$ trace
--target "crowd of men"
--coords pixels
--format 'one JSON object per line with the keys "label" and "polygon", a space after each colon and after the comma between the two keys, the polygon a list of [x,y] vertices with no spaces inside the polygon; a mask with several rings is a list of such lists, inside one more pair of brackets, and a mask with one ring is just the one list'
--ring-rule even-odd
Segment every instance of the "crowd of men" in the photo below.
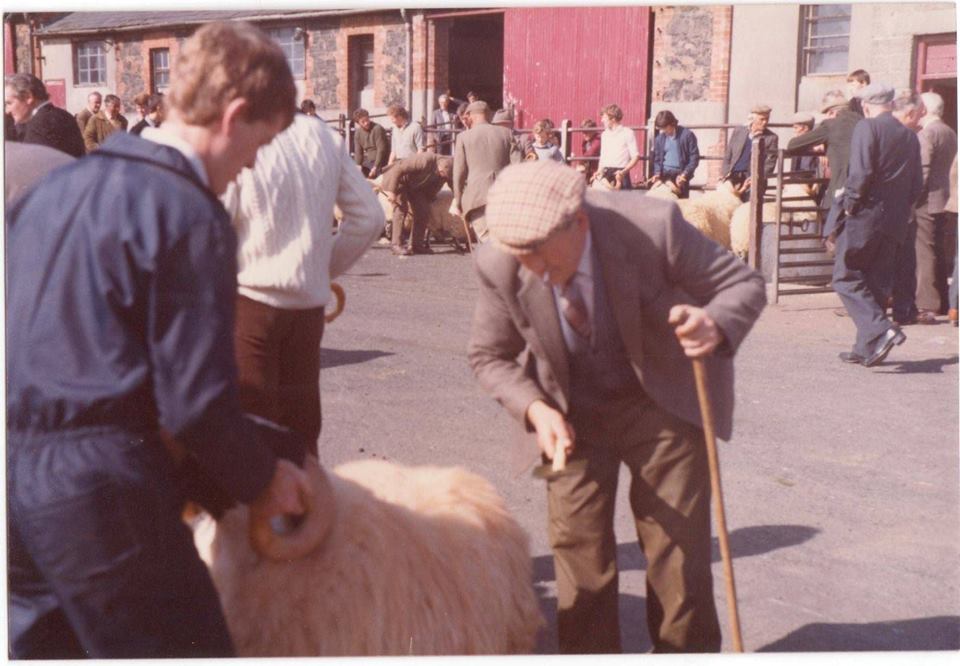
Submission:
{"label": "crowd of men", "polygon": [[[390,107],[391,138],[359,108],[354,151],[305,104],[296,112],[296,88],[283,52],[267,35],[246,23],[209,23],[184,42],[172,69],[170,93],[161,101],[145,98],[139,136],[123,131],[112,99],[91,95],[88,119],[55,108],[36,77],[18,74],[6,80],[6,104],[23,147],[63,140],[65,161],[10,202],[7,212],[7,455],[10,655],[15,658],[228,656],[233,650],[216,593],[179,513],[186,498],[198,501],[217,517],[239,501],[266,518],[303,511],[303,494],[318,495],[311,504],[334,515],[329,488],[310,486],[299,465],[316,453],[320,434],[319,351],[331,281],[358,260],[385,226],[385,217],[366,178],[379,177],[401,213],[417,218],[444,183],[454,191],[450,212],[463,217],[479,241],[475,264],[479,288],[466,358],[480,383],[535,439],[533,455],[550,462],[563,450],[570,468],[547,482],[549,537],[556,561],[559,646],[565,654],[620,651],[616,549],[612,520],[620,463],[631,472],[630,503],[647,566],[647,620],[655,652],[719,651],[721,640],[711,577],[710,483],[691,358],[705,359],[719,437],[732,433],[733,356],[765,305],[763,278],[685,222],[675,205],[628,191],[639,154],[635,136],[615,103],[601,109],[602,131],[583,142],[599,158],[590,179],[557,159],[550,122],[538,122],[529,148],[513,136],[511,115],[476,98],[465,103],[450,154],[426,151],[423,128],[403,107]],[[831,173],[828,195],[837,290],[858,327],[857,343],[844,360],[873,366],[904,338],[882,311],[899,257],[913,248],[909,227],[917,202],[917,244],[935,245],[957,204],[942,197],[953,181],[938,172],[950,152],[950,134],[929,120],[919,141],[913,129],[922,117],[920,98],[875,83],[859,92],[861,119],[840,92],[825,96],[825,123],[799,135],[789,148],[824,144]],[[658,115],[653,178],[686,195],[700,157],[695,138],[668,110]],[[768,136],[769,107],[757,106],[728,143],[722,174],[745,192],[753,136]],[[404,247],[401,218],[394,214],[391,243],[399,255],[426,251],[426,230],[416,222]],[[453,133],[449,97],[434,120]],[[342,215],[335,235],[329,228],[335,205]],[[928,97],[928,116],[937,117],[936,99]]]}

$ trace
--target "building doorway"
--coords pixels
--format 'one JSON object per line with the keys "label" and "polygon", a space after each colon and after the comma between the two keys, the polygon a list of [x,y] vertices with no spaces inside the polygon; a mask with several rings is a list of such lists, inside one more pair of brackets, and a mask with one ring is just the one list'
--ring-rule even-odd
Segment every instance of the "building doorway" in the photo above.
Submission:
{"label": "building doorway", "polygon": [[934,92],[940,95],[944,101],[943,121],[956,131],[957,127],[957,57],[956,32],[947,34],[918,36],[916,47],[916,75],[915,88],[921,92]]}
{"label": "building doorway", "polygon": [[502,13],[492,13],[452,19],[449,34],[449,74],[448,85],[454,97],[465,100],[467,92],[473,91],[494,110],[502,108],[503,96],[504,30]]}

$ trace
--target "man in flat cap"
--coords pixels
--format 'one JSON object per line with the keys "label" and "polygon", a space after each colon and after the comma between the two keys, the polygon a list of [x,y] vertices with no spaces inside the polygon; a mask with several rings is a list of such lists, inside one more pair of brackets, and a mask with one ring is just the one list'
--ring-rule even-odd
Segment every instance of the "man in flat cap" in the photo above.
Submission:
{"label": "man in flat cap", "polygon": [[821,200],[822,209],[829,210],[837,190],[843,187],[847,177],[851,139],[854,127],[863,117],[852,111],[848,101],[841,90],[834,90],[826,93],[821,101],[821,113],[826,114],[826,119],[809,132],[793,137],[787,145],[787,152],[806,151],[817,145],[826,145],[827,160],[830,170],[830,179],[825,194]]}
{"label": "man in flat cap", "polygon": [[485,101],[474,101],[467,107],[466,112],[470,119],[467,130],[458,135],[455,143],[453,173],[453,202],[449,211],[455,215],[462,215],[473,228],[479,241],[484,241],[487,235],[484,219],[487,191],[499,172],[510,163],[518,162],[523,158],[510,129],[489,123],[491,115],[489,107]]}
{"label": "man in flat cap", "polygon": [[[728,141],[721,168],[721,181],[730,181],[741,193],[742,201],[749,201],[750,177],[750,163],[753,139],[762,136],[765,142],[765,155],[764,172],[767,177],[773,175],[777,163],[778,136],[767,128],[771,111],[770,107],[764,104],[756,104],[751,110],[747,124],[734,129]],[[761,195],[766,185],[766,178],[759,185]]]}
{"label": "man in flat cap", "polygon": [[469,346],[469,361],[480,383],[535,438],[543,460],[552,459],[559,446],[570,456],[566,470],[548,480],[549,537],[554,553],[557,578],[559,647],[562,653],[607,653],[620,651],[614,505],[620,462],[627,464],[632,476],[630,496],[638,534],[647,562],[647,620],[655,652],[717,651],[722,645],[712,588],[708,466],[690,357],[705,357],[719,436],[730,438],[733,397],[732,357],[765,305],[763,278],[685,222],[675,204],[632,193],[589,190],[578,171],[545,160],[508,166],[489,192],[486,217],[492,241],[479,249],[475,263],[480,287]]}
{"label": "man in flat cap", "polygon": [[841,200],[844,219],[839,222],[833,285],[858,330],[852,351],[839,354],[844,362],[872,366],[881,362],[895,345],[902,344],[906,338],[900,329],[888,319],[882,306],[891,290],[898,247],[907,239],[912,208],[919,197],[922,186],[920,146],[917,135],[893,116],[894,89],[883,84],[873,83],[862,90],[860,96],[865,116],[854,128],[851,144],[849,173]]}

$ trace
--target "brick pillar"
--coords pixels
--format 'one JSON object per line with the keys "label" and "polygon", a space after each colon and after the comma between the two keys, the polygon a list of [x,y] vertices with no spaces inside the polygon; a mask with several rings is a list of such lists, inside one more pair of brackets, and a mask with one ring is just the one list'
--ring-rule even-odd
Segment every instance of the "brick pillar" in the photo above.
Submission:
{"label": "brick pillar", "polygon": [[[712,8],[713,14],[713,25],[710,92],[708,100],[722,103],[725,108],[729,108],[730,62],[733,10],[733,6],[718,6]],[[721,162],[711,161],[708,170],[708,182],[715,183],[720,176]],[[721,131],[719,143],[711,148],[711,152],[722,155],[726,146],[726,133]]]}

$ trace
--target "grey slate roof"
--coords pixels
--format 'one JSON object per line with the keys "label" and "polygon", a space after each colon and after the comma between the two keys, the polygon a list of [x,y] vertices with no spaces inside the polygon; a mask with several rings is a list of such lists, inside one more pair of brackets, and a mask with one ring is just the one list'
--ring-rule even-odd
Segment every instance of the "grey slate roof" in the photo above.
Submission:
{"label": "grey slate roof", "polygon": [[77,12],[71,13],[39,30],[38,35],[61,35],[135,31],[153,28],[197,25],[216,20],[239,20],[260,21],[272,19],[284,19],[307,18],[361,13],[375,11],[370,9],[308,10],[274,10],[196,11],[141,12],[134,11],[114,12]]}

